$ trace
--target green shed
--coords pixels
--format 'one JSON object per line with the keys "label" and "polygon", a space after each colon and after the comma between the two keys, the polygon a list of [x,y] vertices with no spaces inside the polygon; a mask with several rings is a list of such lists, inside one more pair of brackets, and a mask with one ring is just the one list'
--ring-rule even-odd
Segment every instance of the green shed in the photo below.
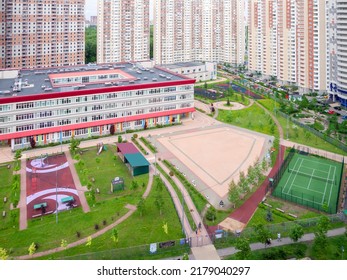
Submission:
{"label": "green shed", "polygon": [[141,153],[134,153],[132,154],[126,154],[124,155],[125,159],[125,163],[128,163],[130,168],[131,174],[134,176],[145,174],[149,173],[149,167],[150,163],[147,160]]}

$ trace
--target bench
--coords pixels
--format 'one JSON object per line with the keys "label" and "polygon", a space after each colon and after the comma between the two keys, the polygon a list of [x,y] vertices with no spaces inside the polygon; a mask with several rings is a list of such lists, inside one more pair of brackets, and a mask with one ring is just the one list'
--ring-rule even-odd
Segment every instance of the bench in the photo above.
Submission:
{"label": "bench", "polygon": [[6,211],[3,211],[2,214],[3,217],[7,216],[6,215]]}
{"label": "bench", "polygon": [[297,215],[296,215],[289,213],[288,214],[288,215],[294,218],[297,218]]}
{"label": "bench", "polygon": [[37,210],[43,208],[41,207],[46,208],[47,207],[47,203],[45,202],[37,204],[34,205],[34,210]]}
{"label": "bench", "polygon": [[278,208],[275,209],[278,210],[280,212],[284,213],[286,212],[282,209]]}
{"label": "bench", "polygon": [[61,199],[62,204],[63,203],[67,203],[75,201],[74,200],[73,196],[67,196],[69,197],[65,197]]}
{"label": "bench", "polygon": [[271,205],[267,203],[262,203],[266,206],[272,208],[272,205]]}

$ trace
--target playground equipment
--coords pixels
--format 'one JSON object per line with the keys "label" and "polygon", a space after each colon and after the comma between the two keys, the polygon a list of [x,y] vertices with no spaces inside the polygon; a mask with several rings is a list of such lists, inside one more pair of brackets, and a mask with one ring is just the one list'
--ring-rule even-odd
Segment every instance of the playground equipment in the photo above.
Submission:
{"label": "playground equipment", "polygon": [[97,151],[98,149],[97,155],[99,155],[102,151],[104,148],[104,146],[102,142],[100,143],[98,143],[97,146]]}

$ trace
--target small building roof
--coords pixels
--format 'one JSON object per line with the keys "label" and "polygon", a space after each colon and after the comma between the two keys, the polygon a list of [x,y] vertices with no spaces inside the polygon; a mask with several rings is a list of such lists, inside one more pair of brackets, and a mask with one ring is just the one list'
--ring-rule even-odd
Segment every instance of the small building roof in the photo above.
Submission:
{"label": "small building roof", "polygon": [[118,143],[117,146],[117,151],[121,152],[123,155],[128,154],[140,153],[139,152],[139,151],[133,143]]}
{"label": "small building roof", "polygon": [[132,167],[149,166],[150,164],[144,156],[140,153],[135,153],[133,154],[125,154],[125,157],[126,159]]}

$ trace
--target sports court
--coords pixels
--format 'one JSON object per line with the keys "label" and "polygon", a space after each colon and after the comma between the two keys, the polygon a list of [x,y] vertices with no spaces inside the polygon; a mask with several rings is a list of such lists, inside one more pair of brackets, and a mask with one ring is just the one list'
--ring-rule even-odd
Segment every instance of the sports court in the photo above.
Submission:
{"label": "sports court", "polygon": [[322,158],[317,157],[307,154],[301,154],[295,153],[272,195],[306,206],[320,210],[324,210],[330,213],[336,213],[338,198],[343,167],[341,163]]}
{"label": "sports court", "polygon": [[[242,171],[246,173],[249,166],[253,164],[264,155],[267,151],[268,138],[264,135],[257,133],[252,133],[245,130],[224,126],[225,127],[198,129],[191,131],[168,136],[168,134],[157,139],[171,154],[171,159],[178,159],[183,165],[189,169],[189,174],[202,181],[206,187],[210,189],[221,198],[225,197],[228,193],[229,185],[232,179],[237,183],[239,179],[239,172]],[[201,191],[198,187],[203,187],[198,184],[197,189]]]}
{"label": "sports court", "polygon": [[56,210],[60,211],[69,209],[80,205],[78,193],[75,187],[74,183],[67,159],[65,154],[53,155],[42,154],[40,157],[28,160],[26,164],[26,190],[27,196],[26,200],[27,208],[27,218],[29,219],[38,217],[49,214],[56,213]]}

